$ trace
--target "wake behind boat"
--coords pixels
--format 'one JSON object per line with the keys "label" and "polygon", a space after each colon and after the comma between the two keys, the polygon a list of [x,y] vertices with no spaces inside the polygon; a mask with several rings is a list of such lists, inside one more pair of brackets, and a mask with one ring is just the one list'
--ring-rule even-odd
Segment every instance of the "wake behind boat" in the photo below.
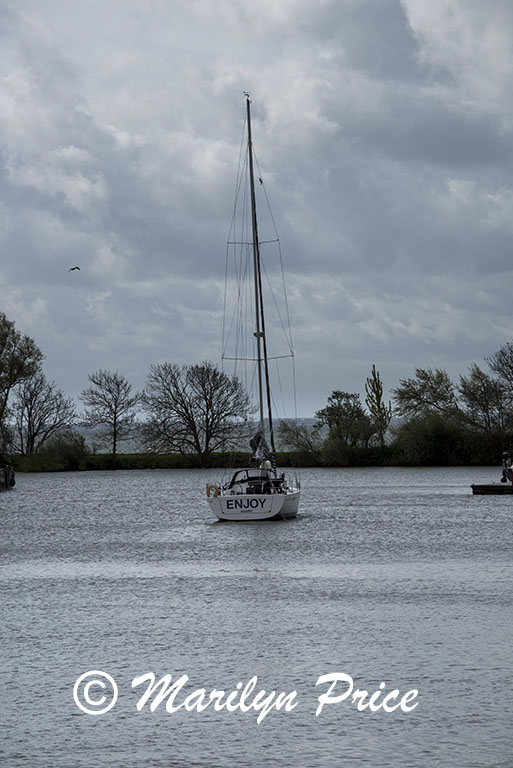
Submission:
{"label": "wake behind boat", "polygon": [[[249,381],[256,382],[256,398],[258,405],[258,421],[257,432],[249,442],[253,453],[247,467],[234,471],[226,482],[207,484],[207,493],[210,509],[219,520],[243,521],[294,518],[298,513],[300,494],[299,481],[290,482],[276,467],[276,452],[274,436],[270,371],[269,360],[293,356],[290,332],[287,337],[289,348],[288,355],[270,356],[262,282],[261,242],[259,239],[255,187],[254,155],[251,125],[251,101],[246,93],[246,114],[247,148],[245,165],[248,191],[241,191],[242,183],[237,182],[237,196],[249,202],[249,215],[242,218],[250,227],[250,236],[235,231],[232,220],[231,245],[241,248],[241,255],[236,257],[237,286],[232,291],[236,298],[236,308],[229,327],[235,327],[238,337],[243,326],[249,325],[251,329],[251,342],[244,341],[232,358],[226,354],[226,347],[223,339],[223,359],[252,364],[255,372]],[[252,308],[250,315],[253,319],[246,322],[246,313],[241,306],[242,299],[251,297]],[[286,296],[282,308],[287,315]],[[274,299],[274,306],[280,311],[279,303]],[[270,284],[269,275],[265,272],[265,277]],[[258,181],[263,186],[263,181],[260,175]],[[269,445],[266,438],[266,430],[269,437]]]}

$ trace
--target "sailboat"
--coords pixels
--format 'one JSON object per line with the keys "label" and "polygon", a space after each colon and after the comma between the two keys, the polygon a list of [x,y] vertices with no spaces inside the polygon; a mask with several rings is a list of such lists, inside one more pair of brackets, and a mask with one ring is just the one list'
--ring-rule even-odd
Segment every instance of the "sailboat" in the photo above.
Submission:
{"label": "sailboat", "polygon": [[[237,470],[224,482],[207,484],[208,503],[212,512],[220,521],[251,521],[294,518],[298,512],[300,496],[300,485],[298,480],[291,481],[278,471],[276,464],[276,451],[274,438],[271,381],[269,366],[270,359],[263,290],[261,248],[264,241],[259,240],[255,186],[255,161],[251,123],[251,101],[246,92],[246,150],[244,154],[246,161],[248,191],[242,194],[249,203],[250,234],[246,243],[241,236],[240,242],[231,244],[247,246],[248,266],[239,268],[239,273],[251,278],[252,288],[244,293],[252,299],[252,309],[248,323],[252,331],[252,352],[248,352],[246,347],[241,358],[229,358],[254,362],[255,369],[253,379],[256,383],[258,420],[256,432],[249,442],[253,452],[246,467]],[[236,292],[239,298],[244,292],[239,285]],[[243,322],[240,312],[237,316],[239,324]],[[258,177],[259,184],[263,184],[262,178]]]}

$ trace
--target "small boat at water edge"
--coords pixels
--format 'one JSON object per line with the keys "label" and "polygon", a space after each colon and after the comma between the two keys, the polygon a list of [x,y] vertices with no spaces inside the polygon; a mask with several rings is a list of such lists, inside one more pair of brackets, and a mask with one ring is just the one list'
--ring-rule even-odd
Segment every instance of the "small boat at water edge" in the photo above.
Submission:
{"label": "small boat at water edge", "polygon": [[16,485],[15,474],[14,470],[10,464],[0,463],[0,491],[8,490],[12,490]]}
{"label": "small boat at water edge", "polygon": [[504,452],[502,459],[502,476],[499,483],[479,484],[472,484],[471,486],[473,495],[496,495],[513,494],[513,473],[512,460],[509,452]]}
{"label": "small boat at water edge", "polygon": [[496,483],[492,483],[488,484],[471,484],[472,492],[475,495],[482,495],[505,494],[513,494],[513,484],[509,483],[508,484]]}

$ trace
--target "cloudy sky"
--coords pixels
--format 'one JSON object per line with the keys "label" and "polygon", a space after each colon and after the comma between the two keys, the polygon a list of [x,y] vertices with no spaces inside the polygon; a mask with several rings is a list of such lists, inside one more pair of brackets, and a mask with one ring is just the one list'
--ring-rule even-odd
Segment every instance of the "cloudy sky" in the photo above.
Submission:
{"label": "cloudy sky", "polygon": [[0,0],[0,307],[22,332],[33,336],[44,353],[46,375],[74,398],[88,384],[87,375],[100,368],[117,369],[141,389],[151,363],[167,360],[181,364],[220,359],[225,254],[244,113],[243,90],[252,92],[254,142],[281,237],[296,355],[299,415],[312,416],[333,389],[361,392],[374,362],[388,390],[419,367],[439,366],[456,377],[512,339],[513,236],[513,3],[509,0],[178,0]]}

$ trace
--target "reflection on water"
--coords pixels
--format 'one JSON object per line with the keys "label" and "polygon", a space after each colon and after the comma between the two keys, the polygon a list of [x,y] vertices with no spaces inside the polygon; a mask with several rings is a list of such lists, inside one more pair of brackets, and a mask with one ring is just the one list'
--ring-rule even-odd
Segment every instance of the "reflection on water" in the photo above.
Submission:
{"label": "reflection on water", "polygon": [[[2,671],[8,703],[0,736],[0,765],[5,766],[177,766],[376,766],[509,767],[513,749],[509,728],[511,670],[513,517],[510,497],[472,497],[469,484],[500,479],[495,469],[438,469],[322,470],[302,470],[301,514],[296,520],[262,523],[222,524],[211,519],[204,492],[211,471],[149,471],[20,475],[16,492],[0,495],[2,527],[0,573],[2,611],[0,638],[5,660]],[[231,689],[257,675],[260,688],[297,692],[298,706],[291,712],[273,711],[257,726],[255,713],[217,711],[167,713],[163,704],[154,712],[134,707],[141,692],[132,690],[132,679],[150,670],[158,677],[189,675],[188,693],[197,687]],[[317,676],[335,671],[349,673],[358,687],[375,691],[382,681],[403,691],[419,688],[419,705],[412,713],[359,712],[346,701],[328,707],[316,718]],[[99,717],[86,716],[73,704],[73,682],[87,670],[105,670],[116,679],[120,694],[114,709]]]}

